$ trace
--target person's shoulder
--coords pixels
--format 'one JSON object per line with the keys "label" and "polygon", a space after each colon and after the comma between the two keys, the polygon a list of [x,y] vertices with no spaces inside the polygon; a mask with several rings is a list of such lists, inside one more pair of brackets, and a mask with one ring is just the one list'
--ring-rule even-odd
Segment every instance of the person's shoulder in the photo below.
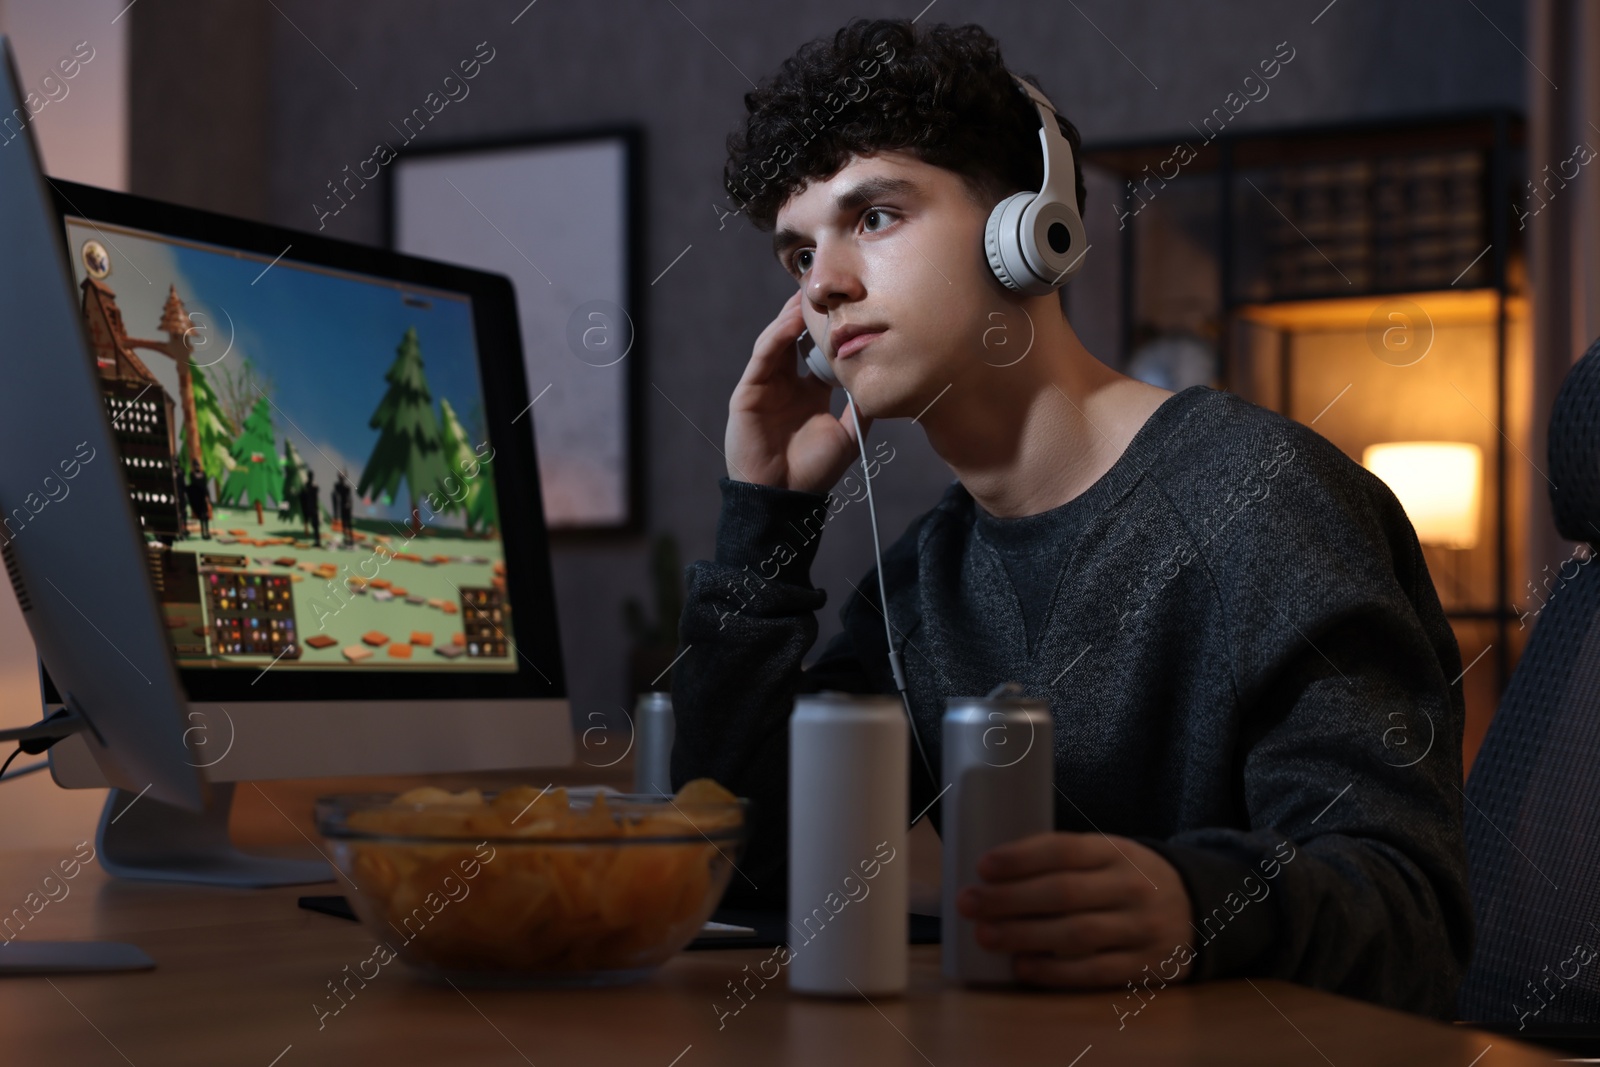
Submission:
{"label": "person's shoulder", "polygon": [[1170,427],[1160,449],[1162,471],[1172,476],[1189,477],[1214,476],[1240,467],[1243,458],[1263,452],[1293,452],[1320,467],[1337,467],[1352,462],[1335,446],[1306,425],[1226,391],[1199,386],[1175,395],[1169,402],[1179,406],[1178,417],[1170,421]]}
{"label": "person's shoulder", "polygon": [[1349,535],[1356,526],[1386,541],[1400,535],[1396,524],[1405,522],[1403,512],[1387,486],[1314,428],[1225,391],[1202,389],[1188,397],[1188,408],[1165,443],[1150,473],[1196,535],[1206,541],[1285,537],[1292,531],[1302,536],[1315,526]]}
{"label": "person's shoulder", "polygon": [[1174,397],[1173,402],[1183,402],[1177,418],[1171,420],[1165,439],[1158,444],[1158,460],[1150,468],[1163,482],[1191,485],[1199,494],[1208,495],[1247,476],[1271,473],[1286,464],[1314,472],[1318,478],[1365,483],[1372,476],[1345,453],[1311,427],[1228,392],[1198,386]]}

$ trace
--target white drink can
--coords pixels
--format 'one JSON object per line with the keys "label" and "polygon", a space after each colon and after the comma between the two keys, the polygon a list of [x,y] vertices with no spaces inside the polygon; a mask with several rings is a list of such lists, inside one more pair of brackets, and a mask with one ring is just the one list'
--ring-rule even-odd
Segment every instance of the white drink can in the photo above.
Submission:
{"label": "white drink can", "polygon": [[1013,981],[1010,954],[983,949],[976,940],[975,923],[960,915],[954,901],[961,888],[980,882],[976,864],[983,854],[996,846],[1054,829],[1054,747],[1051,715],[1045,702],[1021,697],[1020,687],[1007,686],[984,698],[949,698],[943,719],[941,740],[943,781],[950,786],[942,801],[942,879],[941,932],[943,973],[947,978],[972,983],[1005,983]]}
{"label": "white drink can", "polygon": [[796,992],[826,995],[878,995],[904,992],[907,978],[908,905],[908,725],[903,707],[896,698],[826,694],[798,696],[790,724],[789,847],[789,987]]}

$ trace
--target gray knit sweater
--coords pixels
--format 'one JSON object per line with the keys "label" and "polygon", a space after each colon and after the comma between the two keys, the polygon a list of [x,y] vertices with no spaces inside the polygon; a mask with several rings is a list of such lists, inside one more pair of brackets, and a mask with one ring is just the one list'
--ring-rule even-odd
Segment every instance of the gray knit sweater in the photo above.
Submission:
{"label": "gray knit sweater", "polygon": [[[901,634],[913,717],[935,773],[940,766],[940,722],[946,697],[978,695],[1007,680],[1049,703],[1055,722],[1056,829],[1134,837],[1160,852],[1180,872],[1193,905],[1193,978],[1275,976],[1417,1012],[1448,1016],[1473,942],[1462,831],[1460,655],[1407,517],[1388,488],[1311,429],[1224,393],[1197,386],[1169,398],[1147,421],[1112,468],[1079,497],[1070,542],[1055,546],[1061,560],[1030,655],[1021,604],[1000,557],[981,535],[974,500],[957,482],[884,553],[889,618]],[[691,564],[673,692],[677,723],[672,782],[709,775],[752,801],[751,838],[724,903],[781,908],[787,884],[788,715],[799,691],[893,692],[875,575],[866,575],[840,611],[844,629],[810,670],[802,670],[826,596],[808,577],[832,498],[723,479],[715,560]],[[923,810],[941,788],[912,760],[911,812]]]}

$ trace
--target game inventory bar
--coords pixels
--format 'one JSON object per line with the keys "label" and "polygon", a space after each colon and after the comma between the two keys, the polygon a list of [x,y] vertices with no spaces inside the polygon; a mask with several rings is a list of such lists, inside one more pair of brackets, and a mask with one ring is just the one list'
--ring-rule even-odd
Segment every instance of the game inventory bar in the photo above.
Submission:
{"label": "game inventory bar", "polygon": [[503,627],[505,619],[504,594],[500,589],[492,587],[462,587],[460,591],[462,603],[461,613],[466,642],[466,652],[469,657],[505,657],[508,651]]}
{"label": "game inventory bar", "polygon": [[296,637],[291,579],[288,575],[223,571],[206,571],[203,580],[207,592],[211,631],[217,654],[260,655],[298,659],[301,653]]}

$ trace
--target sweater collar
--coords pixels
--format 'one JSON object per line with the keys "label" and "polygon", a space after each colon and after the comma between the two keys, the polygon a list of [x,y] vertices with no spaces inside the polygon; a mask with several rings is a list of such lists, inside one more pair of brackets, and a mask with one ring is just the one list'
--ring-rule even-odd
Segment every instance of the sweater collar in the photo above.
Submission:
{"label": "sweater collar", "polygon": [[[1204,385],[1194,385],[1170,396],[1151,414],[1110,469],[1081,494],[1057,508],[1084,507],[1095,515],[1115,505],[1135,487],[1158,457],[1164,453],[1172,439],[1195,413],[1221,397],[1222,393]],[[970,525],[977,519],[978,505],[959,480],[953,480],[934,509],[947,519]]]}

